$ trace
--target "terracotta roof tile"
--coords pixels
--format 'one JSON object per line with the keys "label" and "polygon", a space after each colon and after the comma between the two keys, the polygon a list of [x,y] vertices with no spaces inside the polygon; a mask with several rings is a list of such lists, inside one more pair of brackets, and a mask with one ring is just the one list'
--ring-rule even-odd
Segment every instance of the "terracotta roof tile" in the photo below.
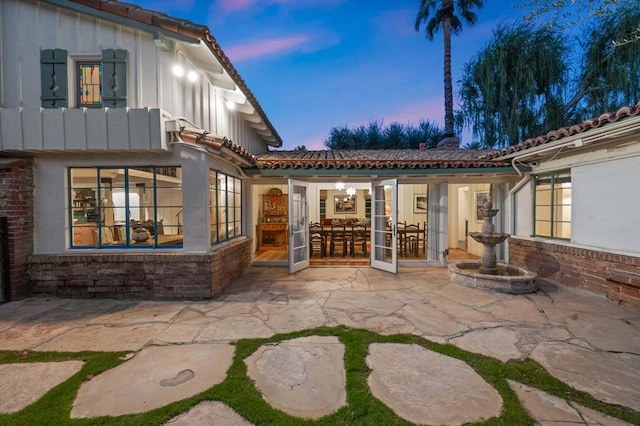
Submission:
{"label": "terracotta roof tile", "polygon": [[640,102],[632,106],[623,106],[615,112],[609,112],[602,114],[596,118],[591,118],[586,120],[582,123],[573,125],[550,131],[545,135],[527,139],[521,143],[507,147],[484,156],[482,158],[487,159],[491,159],[518,152],[531,148],[562,139],[566,137],[576,135],[592,129],[599,128],[611,123],[617,122],[633,116],[640,116]]}
{"label": "terracotta roof tile", "polygon": [[274,151],[258,155],[256,166],[260,169],[440,169],[463,168],[483,168],[506,167],[510,166],[509,162],[504,162],[489,160],[480,160],[479,157],[494,152],[485,150],[455,150],[435,149],[423,151],[408,149],[396,149],[394,150],[337,150],[315,151]]}
{"label": "terracotta roof tile", "polygon": [[138,5],[112,0],[68,0],[75,3],[123,17],[191,38],[204,41],[227,71],[233,80],[246,96],[248,100],[265,122],[275,137],[278,146],[282,145],[282,140],[272,123],[255,97],[215,39],[207,26],[196,24],[188,20],[171,17],[163,13],[142,8]]}
{"label": "terracotta roof tile", "polygon": [[184,129],[180,131],[180,135],[183,140],[189,143],[206,146],[213,149],[217,152],[220,152],[223,147],[246,160],[250,165],[255,166],[256,164],[256,157],[241,146],[235,143],[231,140],[221,136],[209,134],[205,131],[197,131],[189,129]]}

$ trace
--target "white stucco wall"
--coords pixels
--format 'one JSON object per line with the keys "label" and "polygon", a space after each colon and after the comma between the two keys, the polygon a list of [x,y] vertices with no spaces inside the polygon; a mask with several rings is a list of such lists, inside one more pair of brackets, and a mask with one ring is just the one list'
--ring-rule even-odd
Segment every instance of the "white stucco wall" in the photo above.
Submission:
{"label": "white stucco wall", "polygon": [[572,169],[572,243],[613,250],[620,250],[640,254],[640,227],[638,223],[640,208],[640,157],[632,157],[576,167]]}
{"label": "white stucco wall", "polygon": [[533,182],[530,180],[513,193],[513,205],[514,209],[513,230],[513,235],[520,237],[530,237],[533,232]]}

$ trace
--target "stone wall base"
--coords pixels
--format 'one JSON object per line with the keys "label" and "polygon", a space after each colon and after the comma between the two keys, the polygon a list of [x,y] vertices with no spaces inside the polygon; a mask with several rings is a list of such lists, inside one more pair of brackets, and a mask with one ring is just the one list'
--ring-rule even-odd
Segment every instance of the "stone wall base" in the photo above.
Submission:
{"label": "stone wall base", "polygon": [[29,260],[29,280],[32,294],[36,296],[45,296],[91,298],[143,299],[152,300],[205,299],[215,297],[246,271],[250,263],[251,240],[242,237],[208,253],[199,254],[175,253],[80,253],[54,255],[32,255]]}
{"label": "stone wall base", "polygon": [[546,242],[509,238],[509,264],[525,268],[536,273],[543,278],[548,278],[565,285],[585,289],[606,295],[609,299],[619,304],[623,304],[636,310],[640,310],[640,257],[620,255],[601,251],[591,250]]}

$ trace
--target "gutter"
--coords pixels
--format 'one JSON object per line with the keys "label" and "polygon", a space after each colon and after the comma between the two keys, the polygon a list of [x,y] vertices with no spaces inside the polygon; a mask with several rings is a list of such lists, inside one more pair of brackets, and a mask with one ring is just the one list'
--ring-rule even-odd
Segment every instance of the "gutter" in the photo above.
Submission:
{"label": "gutter", "polygon": [[517,161],[521,161],[525,158],[553,150],[565,148],[575,148],[624,135],[640,129],[640,116],[637,116],[588,131],[565,137],[557,141],[543,144],[533,148],[530,148],[493,158],[493,160],[507,160],[512,159]]}

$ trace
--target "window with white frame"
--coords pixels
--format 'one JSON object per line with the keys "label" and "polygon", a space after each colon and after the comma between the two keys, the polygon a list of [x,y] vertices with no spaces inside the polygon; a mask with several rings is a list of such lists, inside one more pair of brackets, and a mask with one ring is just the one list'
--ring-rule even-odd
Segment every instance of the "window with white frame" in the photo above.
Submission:
{"label": "window with white frame", "polygon": [[535,183],[534,218],[534,235],[539,236],[562,239],[571,239],[571,202],[572,198],[571,177],[570,171],[560,171],[537,175],[534,178]]}
{"label": "window with white frame", "polygon": [[86,167],[70,168],[68,177],[70,238],[72,248],[91,248],[126,247],[134,248],[181,247],[183,243],[182,228],[182,173],[180,167],[150,167]]}
{"label": "window with white frame", "polygon": [[214,244],[232,239],[242,235],[242,181],[238,178],[215,171],[210,169],[210,199],[211,243]]}

